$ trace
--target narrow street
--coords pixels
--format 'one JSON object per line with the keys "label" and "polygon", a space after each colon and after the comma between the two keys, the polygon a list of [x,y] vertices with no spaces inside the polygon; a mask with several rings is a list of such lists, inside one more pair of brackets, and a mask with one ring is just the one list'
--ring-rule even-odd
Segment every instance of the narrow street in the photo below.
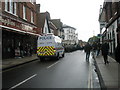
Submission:
{"label": "narrow street", "polygon": [[66,53],[64,58],[59,58],[61,59],[57,61],[53,60],[48,60],[41,62],[39,60],[20,66],[3,72],[3,88],[13,89],[14,88],[100,88],[100,87],[99,83],[98,78],[94,70],[95,69],[93,61],[91,57],[90,58],[90,62],[86,62],[85,58],[85,54],[84,51],[82,51],[78,50],[70,53]]}
{"label": "narrow street", "polygon": [[[28,0],[23,2],[23,0],[1,0],[0,3],[0,53],[0,76],[1,80],[0,88],[3,90],[26,89],[32,89],[36,88],[41,89],[48,88],[54,89],[58,88],[73,89],[88,89],[86,90],[97,89],[101,90],[104,89],[111,89],[116,90],[120,89],[120,79],[119,75],[120,69],[119,70],[120,64],[120,0],[87,0],[89,1],[81,0],[56,0]],[[52,58],[50,59],[46,57]]]}

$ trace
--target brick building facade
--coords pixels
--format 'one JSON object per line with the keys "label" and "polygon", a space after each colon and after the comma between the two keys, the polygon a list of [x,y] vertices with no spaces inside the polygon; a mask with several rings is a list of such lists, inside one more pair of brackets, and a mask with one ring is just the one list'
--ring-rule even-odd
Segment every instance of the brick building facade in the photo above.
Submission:
{"label": "brick building facade", "polygon": [[36,4],[36,2],[14,2],[11,0],[5,0],[5,2],[1,2],[2,4],[2,12],[0,12],[0,26],[2,29],[2,57],[3,59],[17,57],[15,56],[20,56],[22,52],[23,57],[24,56],[30,55],[31,51],[33,52],[31,53],[36,53],[37,39],[38,35],[40,34],[40,30],[37,26],[37,11],[39,7]]}

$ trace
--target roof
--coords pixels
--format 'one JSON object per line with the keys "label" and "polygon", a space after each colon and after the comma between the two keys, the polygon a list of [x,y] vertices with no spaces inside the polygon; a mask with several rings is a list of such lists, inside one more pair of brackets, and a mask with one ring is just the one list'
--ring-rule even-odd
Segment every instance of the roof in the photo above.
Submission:
{"label": "roof", "polygon": [[40,21],[39,22],[40,28],[43,28],[44,27],[45,19],[45,13],[40,13],[39,16]]}
{"label": "roof", "polygon": [[57,29],[56,25],[54,25],[50,20],[49,23],[50,28],[55,30],[56,29]]}
{"label": "roof", "polygon": [[57,28],[57,29],[61,29],[62,25],[62,21],[61,23],[60,19],[51,19],[51,23],[52,21],[53,23]]}
{"label": "roof", "polygon": [[46,12],[39,13],[39,27],[43,29],[45,23],[45,19],[46,19],[50,20],[50,16],[49,12],[46,11]]}
{"label": "roof", "polygon": [[71,28],[75,30],[76,30],[76,28],[66,25],[64,25],[63,28]]}

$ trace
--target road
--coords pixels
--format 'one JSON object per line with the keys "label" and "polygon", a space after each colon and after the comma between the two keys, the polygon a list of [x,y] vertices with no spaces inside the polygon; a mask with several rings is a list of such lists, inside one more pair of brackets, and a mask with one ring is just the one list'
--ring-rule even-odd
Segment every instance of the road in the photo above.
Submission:
{"label": "road", "polygon": [[7,88],[10,90],[14,88],[100,88],[99,83],[97,76],[97,75],[94,70],[94,66],[91,56],[90,58],[90,62],[86,62],[85,58],[85,54],[84,51],[81,51],[79,50],[74,52],[68,53],[66,53],[64,58],[59,58],[61,59],[57,61],[55,60],[49,60],[49,59],[45,61],[41,62],[39,60],[23,65],[17,67],[3,72],[2,80],[3,82],[3,88]]}

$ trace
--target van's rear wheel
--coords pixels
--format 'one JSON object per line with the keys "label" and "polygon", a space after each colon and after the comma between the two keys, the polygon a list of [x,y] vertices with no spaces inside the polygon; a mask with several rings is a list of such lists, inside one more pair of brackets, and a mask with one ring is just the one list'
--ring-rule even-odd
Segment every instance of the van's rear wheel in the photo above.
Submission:
{"label": "van's rear wheel", "polygon": [[40,61],[44,61],[46,59],[43,57],[39,57]]}

